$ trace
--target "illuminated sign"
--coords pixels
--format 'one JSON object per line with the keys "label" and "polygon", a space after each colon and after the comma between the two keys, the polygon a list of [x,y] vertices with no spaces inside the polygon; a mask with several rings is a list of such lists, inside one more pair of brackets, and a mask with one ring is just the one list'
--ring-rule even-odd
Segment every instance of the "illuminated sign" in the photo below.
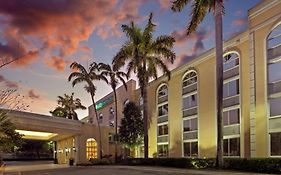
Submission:
{"label": "illuminated sign", "polygon": [[106,98],[103,100],[96,103],[96,110],[98,110],[102,108],[106,105],[113,102],[113,96],[108,96],[110,97]]}

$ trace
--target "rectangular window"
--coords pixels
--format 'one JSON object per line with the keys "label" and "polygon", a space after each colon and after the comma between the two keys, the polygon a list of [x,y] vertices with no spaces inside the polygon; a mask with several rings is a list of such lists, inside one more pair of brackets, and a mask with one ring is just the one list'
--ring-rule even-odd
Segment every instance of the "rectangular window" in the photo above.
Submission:
{"label": "rectangular window", "polygon": [[169,134],[168,133],[168,125],[166,124],[164,125],[162,125],[158,126],[158,136],[165,135]]}
{"label": "rectangular window", "polygon": [[223,116],[224,126],[236,124],[239,124],[240,122],[240,120],[239,115],[240,117],[239,109],[234,109],[232,110],[223,112]]}
{"label": "rectangular window", "polygon": [[183,125],[184,123],[184,132],[192,131],[196,131],[198,127],[197,126],[197,118],[193,118],[193,119],[184,120]]}
{"label": "rectangular window", "polygon": [[273,64],[268,64],[268,83],[271,83],[281,80],[281,74],[280,69],[281,65],[281,61]]}
{"label": "rectangular window", "polygon": [[168,157],[169,153],[168,144],[163,144],[165,145],[158,145],[157,147],[158,153],[158,157]]}
{"label": "rectangular window", "polygon": [[237,80],[231,81],[223,85],[223,96],[224,98],[232,96],[239,94],[239,79],[235,79]]}
{"label": "rectangular window", "polygon": [[166,105],[159,106],[158,109],[158,116],[168,115],[168,104],[164,104]]}
{"label": "rectangular window", "polygon": [[281,156],[281,132],[277,133],[270,133],[270,137],[271,149],[271,156]]}
{"label": "rectangular window", "polygon": [[195,95],[188,96],[184,98],[183,99],[183,109],[186,109],[191,108],[197,106],[197,94],[193,94]]}
{"label": "rectangular window", "polygon": [[240,156],[240,138],[230,138],[228,139],[224,139],[223,144],[223,148],[224,156]]}
{"label": "rectangular window", "polygon": [[184,156],[187,157],[197,157],[198,155],[198,142],[185,142],[184,145]]}
{"label": "rectangular window", "polygon": [[270,115],[271,117],[276,116],[280,116],[281,114],[281,97],[277,98],[275,98],[269,99],[270,107]]}

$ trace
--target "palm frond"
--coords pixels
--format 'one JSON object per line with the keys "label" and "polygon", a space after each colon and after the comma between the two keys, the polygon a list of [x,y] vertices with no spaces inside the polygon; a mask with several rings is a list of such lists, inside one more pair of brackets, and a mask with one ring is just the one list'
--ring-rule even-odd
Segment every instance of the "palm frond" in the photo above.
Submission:
{"label": "palm frond", "polygon": [[68,81],[71,81],[73,77],[74,79],[76,76],[76,78],[85,76],[81,73],[79,72],[72,72],[68,78]]}
{"label": "palm frond", "polygon": [[79,78],[75,78],[72,82],[72,83],[73,88],[76,84],[85,82],[87,80],[83,77],[77,77]]}
{"label": "palm frond", "polygon": [[153,47],[161,47],[172,48],[175,42],[175,39],[173,37],[165,35],[162,35],[156,38],[156,39],[152,44]]}
{"label": "palm frond", "polygon": [[192,6],[191,19],[188,25],[187,31],[187,35],[188,35],[195,31],[199,25],[203,20],[206,15],[206,14],[210,9],[210,5],[211,5],[209,0],[208,1],[204,0],[197,0],[193,2]]}
{"label": "palm frond", "polygon": [[75,70],[77,73],[77,71],[83,73],[83,74],[87,74],[87,72],[85,68],[80,64],[76,62],[73,62],[70,66],[70,68]]}
{"label": "palm frond", "polygon": [[191,1],[189,0],[174,0],[172,3],[171,9],[176,12],[178,12],[182,11],[185,6]]}

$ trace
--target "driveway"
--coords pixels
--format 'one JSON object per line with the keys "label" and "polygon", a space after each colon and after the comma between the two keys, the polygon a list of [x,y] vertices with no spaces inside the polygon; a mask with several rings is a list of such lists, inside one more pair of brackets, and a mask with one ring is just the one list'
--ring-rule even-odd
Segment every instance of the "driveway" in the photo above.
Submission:
{"label": "driveway", "polygon": [[76,167],[70,167],[66,165],[57,165],[49,163],[39,162],[30,162],[29,165],[26,161],[25,163],[8,164],[4,175],[142,175],[146,174],[151,175],[212,175],[210,174],[217,175],[247,175],[251,173],[247,173],[224,171],[209,171],[180,169],[170,168],[154,167],[132,166],[92,166],[84,167],[80,166]]}

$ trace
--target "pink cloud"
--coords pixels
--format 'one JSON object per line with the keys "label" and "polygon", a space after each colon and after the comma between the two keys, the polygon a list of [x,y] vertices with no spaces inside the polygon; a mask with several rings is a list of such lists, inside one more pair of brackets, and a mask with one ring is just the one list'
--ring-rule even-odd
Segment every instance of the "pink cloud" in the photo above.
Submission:
{"label": "pink cloud", "polygon": [[28,91],[28,96],[32,99],[39,99],[40,97],[40,95],[33,89],[32,89]]}
{"label": "pink cloud", "polygon": [[107,44],[106,47],[112,49],[113,48],[117,48],[122,46],[119,44]]}
{"label": "pink cloud", "polygon": [[[129,1],[107,0],[84,0],[60,1],[54,0],[44,1],[30,0],[24,1],[11,0],[7,1],[0,1],[0,14],[6,20],[2,24],[1,32],[4,40],[0,45],[0,54],[5,57],[18,58],[22,58],[13,66],[25,66],[37,60],[40,54],[48,55],[52,57],[55,51],[59,51],[59,55],[61,58],[74,54],[79,48],[79,42],[88,40],[93,32],[97,32],[97,35],[104,39],[111,37],[119,37],[123,34],[120,29],[120,23],[125,23],[132,20],[137,21],[141,21],[145,18],[139,15],[139,8],[145,3],[150,2],[147,0]],[[63,70],[61,66],[55,70]],[[52,58],[53,61],[57,61],[57,58]],[[64,62],[60,58],[60,63]]]}
{"label": "pink cloud", "polygon": [[80,51],[87,52],[91,52],[92,50],[92,48],[90,48],[87,46],[82,46],[78,49],[80,49]]}
{"label": "pink cloud", "polygon": [[203,28],[193,33],[188,36],[186,35],[186,31],[185,29],[177,31],[172,32],[171,35],[172,36],[175,38],[176,42],[176,46],[181,47],[186,46],[189,48],[185,49],[185,53],[177,57],[175,65],[179,66],[189,61],[201,53],[205,50],[204,41],[205,41],[211,38],[214,34],[209,28]]}
{"label": "pink cloud", "polygon": [[65,69],[65,65],[66,67],[69,63],[70,64],[71,61],[64,60],[63,58],[56,56],[54,56],[50,59],[45,59],[45,62],[47,66],[60,72],[63,72]]}
{"label": "pink cloud", "polygon": [[241,16],[243,13],[244,12],[240,9],[236,11],[235,14],[237,16]]}
{"label": "pink cloud", "polygon": [[236,19],[232,21],[231,26],[235,27],[238,26],[245,26],[247,23],[247,19],[245,18],[239,18],[241,19]]}
{"label": "pink cloud", "polygon": [[0,83],[2,83],[7,87],[12,89],[16,89],[20,87],[20,86],[17,82],[11,81],[5,78],[4,76],[0,75]]}

